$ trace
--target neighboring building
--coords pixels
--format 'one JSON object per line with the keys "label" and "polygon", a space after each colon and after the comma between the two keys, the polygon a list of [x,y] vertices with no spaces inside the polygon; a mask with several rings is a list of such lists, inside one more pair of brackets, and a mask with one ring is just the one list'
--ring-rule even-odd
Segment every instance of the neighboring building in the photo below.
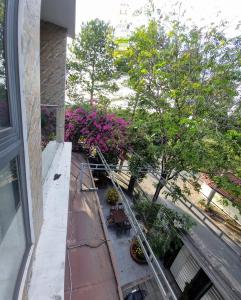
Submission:
{"label": "neighboring building", "polygon": [[203,300],[220,300],[224,299],[221,295],[218,289],[215,285],[210,279],[206,272],[200,265],[200,258],[191,253],[190,249],[184,244],[179,251],[176,251],[175,255],[169,256],[168,261],[169,266],[167,266],[171,273],[182,295],[182,299]]}
{"label": "neighboring building", "polygon": [[[206,175],[202,174],[199,180],[201,186],[201,190],[200,191],[203,195],[207,199],[209,204],[212,202],[214,204],[222,210],[233,219],[241,225],[241,215],[240,211],[241,205],[241,198],[236,197],[226,190],[222,188],[220,188],[207,176]],[[237,177],[230,173],[227,173],[227,177],[229,178],[230,182],[237,186],[237,188],[241,189],[241,179]]]}

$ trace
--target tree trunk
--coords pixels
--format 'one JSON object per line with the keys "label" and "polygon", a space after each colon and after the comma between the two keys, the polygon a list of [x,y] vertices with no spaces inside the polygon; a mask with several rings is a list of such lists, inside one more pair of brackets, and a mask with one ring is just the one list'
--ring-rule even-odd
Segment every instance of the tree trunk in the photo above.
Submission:
{"label": "tree trunk", "polygon": [[161,177],[157,185],[157,187],[154,195],[152,199],[153,204],[155,202],[156,202],[159,196],[160,192],[165,185],[166,175],[164,172],[161,176]]}
{"label": "tree trunk", "polygon": [[136,111],[138,104],[139,99],[139,95],[137,93],[134,106],[132,114],[131,121],[133,121],[135,116]]}
{"label": "tree trunk", "polygon": [[128,187],[128,191],[129,195],[131,195],[132,197],[133,194],[136,181],[137,180],[136,177],[132,176],[131,175]]}
{"label": "tree trunk", "polygon": [[90,93],[90,100],[93,101],[93,97],[94,93],[92,89]]}
{"label": "tree trunk", "polygon": [[124,163],[124,160],[121,160],[119,166],[119,171],[121,171]]}
{"label": "tree trunk", "polygon": [[209,195],[207,201],[208,199],[207,205],[210,205],[211,202],[216,192],[216,191],[212,189],[212,190]]}

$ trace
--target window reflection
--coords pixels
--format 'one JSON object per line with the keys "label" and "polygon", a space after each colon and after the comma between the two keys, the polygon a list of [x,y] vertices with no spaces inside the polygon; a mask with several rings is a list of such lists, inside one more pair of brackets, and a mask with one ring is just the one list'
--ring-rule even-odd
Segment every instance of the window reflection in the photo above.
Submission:
{"label": "window reflection", "polygon": [[14,159],[7,164],[4,168],[0,170],[0,299],[12,299],[17,278],[26,248],[26,244],[25,231],[23,217],[22,207],[19,195],[19,185],[16,160]]}
{"label": "window reflection", "polygon": [[4,41],[4,33],[5,13],[5,2],[4,0],[0,0],[0,130],[10,126],[9,113],[7,94],[6,75],[5,64]]}

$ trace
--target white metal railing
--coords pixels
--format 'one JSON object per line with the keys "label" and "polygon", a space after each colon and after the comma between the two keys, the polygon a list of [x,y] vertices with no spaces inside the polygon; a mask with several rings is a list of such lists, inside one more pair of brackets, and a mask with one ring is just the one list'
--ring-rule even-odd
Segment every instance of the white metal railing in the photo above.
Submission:
{"label": "white metal railing", "polygon": [[163,270],[154,254],[150,245],[146,238],[146,237],[139,223],[136,218],[134,213],[130,205],[129,201],[126,197],[119,184],[116,182],[114,173],[106,161],[102,153],[97,146],[97,152],[111,180],[113,185],[118,192],[123,202],[124,207],[128,218],[131,224],[133,229],[142,249],[146,259],[153,273],[155,279],[163,297],[170,300],[178,300]]}

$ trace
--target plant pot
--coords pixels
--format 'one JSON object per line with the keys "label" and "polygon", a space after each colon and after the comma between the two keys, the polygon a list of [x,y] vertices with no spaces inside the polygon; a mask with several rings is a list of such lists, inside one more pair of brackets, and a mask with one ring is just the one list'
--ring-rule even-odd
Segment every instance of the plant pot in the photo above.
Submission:
{"label": "plant pot", "polygon": [[88,159],[89,163],[92,164],[101,164],[100,159],[99,161],[98,157],[89,156]]}
{"label": "plant pot", "polygon": [[140,257],[136,254],[136,249],[138,246],[138,242],[136,240],[132,240],[130,247],[130,254],[132,258],[136,263],[141,264],[147,264],[147,262],[145,256],[144,258]]}

